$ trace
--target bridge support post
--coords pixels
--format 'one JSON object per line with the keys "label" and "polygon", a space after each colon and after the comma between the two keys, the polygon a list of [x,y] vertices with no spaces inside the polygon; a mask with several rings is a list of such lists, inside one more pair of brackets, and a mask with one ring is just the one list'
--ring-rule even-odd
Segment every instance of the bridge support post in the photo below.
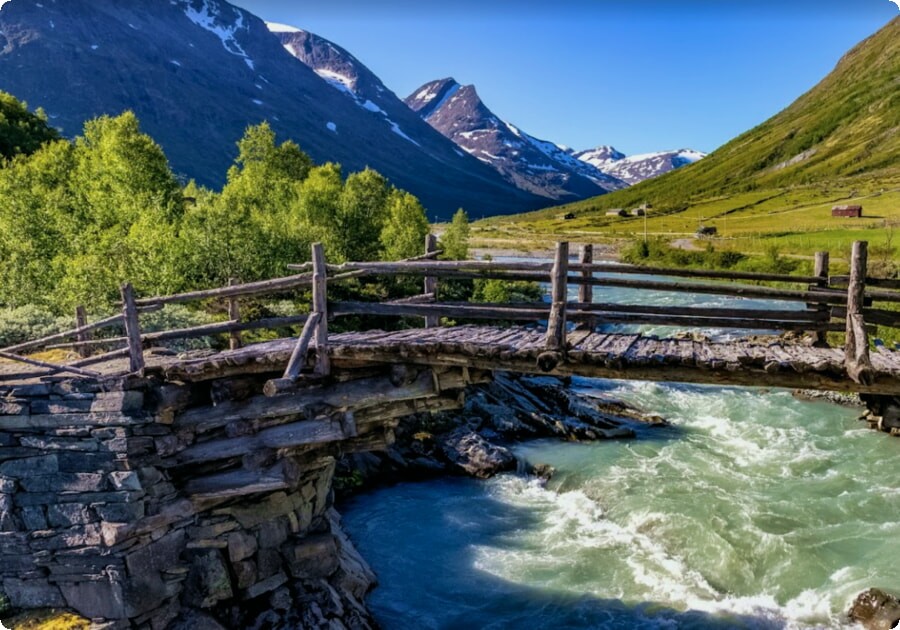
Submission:
{"label": "bridge support post", "polygon": [[[591,304],[593,301],[593,285],[586,282],[579,287],[578,302],[582,304]],[[585,244],[581,247],[580,258],[581,265],[589,265],[593,263],[593,244]],[[592,317],[585,321],[585,326],[592,331],[596,324],[596,319]],[[593,272],[584,269],[581,273],[582,278],[587,281],[593,276]]]}
{"label": "bridge support post", "polygon": [[[437,300],[437,277],[425,276],[423,291],[426,295],[430,294],[434,295],[434,300]],[[427,254],[432,254],[437,251],[437,237],[433,234],[427,234],[425,241],[425,253],[427,259],[431,259]],[[438,316],[425,316],[425,328],[431,328],[439,326],[440,321]]]}
{"label": "bridge support post", "polygon": [[142,373],[145,366],[139,319],[133,288],[130,283],[126,283],[121,286],[121,294],[123,306],[123,315],[129,353],[130,373]]}
{"label": "bridge support post", "polygon": [[[227,302],[228,314],[229,320],[240,322],[240,309],[238,299],[235,297],[230,297]],[[242,336],[240,331],[232,331],[229,336],[229,350],[235,350],[242,347]],[[234,286],[237,282],[237,278],[229,278],[229,286]]]}
{"label": "bridge support post", "polygon": [[859,384],[870,385],[874,382],[874,370],[870,360],[868,339],[863,312],[865,299],[865,287],[867,263],[867,241],[855,241],[853,245],[851,259],[847,306],[845,353],[845,366],[849,377]]}
{"label": "bridge support post", "polygon": [[558,242],[556,248],[555,259],[552,274],[551,301],[551,310],[548,321],[548,326],[545,346],[547,350],[564,353],[566,349],[566,306],[568,294],[568,284],[567,286],[569,246],[568,242]]}
{"label": "bridge support post", "polygon": [[[827,289],[829,281],[829,252],[817,252],[815,256],[814,275],[821,279],[816,283],[816,287],[820,289]],[[827,332],[822,330],[814,332],[814,345],[820,347],[827,347]],[[831,310],[828,305],[818,305],[818,310],[823,313]]]}
{"label": "bridge support post", "polygon": [[[75,308],[75,318],[76,328],[79,329],[87,326],[87,319],[85,307],[80,305]],[[76,350],[77,354],[82,358],[86,358],[91,354],[88,346],[77,345]],[[90,332],[83,332],[76,335],[76,341],[82,343],[90,340]]]}
{"label": "bridge support post", "polygon": [[316,350],[316,365],[315,370],[316,374],[324,376],[330,374],[330,360],[328,355],[327,302],[327,272],[324,251],[321,243],[313,243],[312,248],[313,278],[312,291],[312,313],[318,314],[319,318],[315,331],[314,338]]}

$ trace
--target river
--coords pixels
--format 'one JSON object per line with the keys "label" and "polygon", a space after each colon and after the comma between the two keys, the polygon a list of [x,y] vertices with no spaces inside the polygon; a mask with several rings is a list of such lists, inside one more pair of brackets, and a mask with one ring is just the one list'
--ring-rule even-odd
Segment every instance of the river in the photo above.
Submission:
{"label": "river", "polygon": [[[572,385],[585,393],[606,393],[669,419],[670,428],[640,430],[637,440],[578,444],[539,440],[516,447],[521,459],[552,464],[558,471],[547,484],[512,473],[486,481],[454,478],[392,486],[356,497],[342,506],[345,527],[382,582],[368,600],[374,614],[385,629],[428,628],[839,628],[847,625],[843,615],[857,593],[873,585],[900,593],[900,440],[872,431],[856,419],[860,410],[795,399],[789,391],[578,379]],[[643,292],[641,298],[655,304],[719,305],[730,299]],[[635,294],[606,288],[602,301],[633,300]],[[771,303],[740,300],[741,307],[768,307]]]}

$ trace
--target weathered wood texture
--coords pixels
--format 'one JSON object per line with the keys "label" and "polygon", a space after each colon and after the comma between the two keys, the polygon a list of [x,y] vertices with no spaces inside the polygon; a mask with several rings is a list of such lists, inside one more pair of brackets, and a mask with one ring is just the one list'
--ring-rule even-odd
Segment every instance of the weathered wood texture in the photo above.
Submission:
{"label": "weathered wood texture", "polygon": [[[426,295],[437,295],[437,285],[438,281],[436,277],[432,276],[425,276],[423,284],[423,293]],[[425,242],[425,255],[429,256],[433,254],[437,251],[437,237],[433,234],[427,234]],[[433,316],[425,316],[425,328],[432,328],[439,325],[439,317]]]}
{"label": "weathered wood texture", "polygon": [[135,373],[141,373],[145,366],[138,313],[133,288],[130,283],[124,283],[121,288],[122,305],[129,356],[130,372]]}
{"label": "weathered wood texture", "polygon": [[552,282],[551,289],[551,309],[548,321],[546,341],[545,345],[548,350],[564,352],[566,341],[566,313],[568,294],[568,283],[567,285],[569,246],[568,242],[561,242],[557,244],[553,269],[551,273]]}
{"label": "weathered wood texture", "polygon": [[319,318],[314,333],[314,339],[317,352],[315,370],[317,374],[324,375],[328,374],[330,366],[327,352],[328,338],[328,329],[327,320],[328,316],[327,295],[327,274],[324,247],[319,243],[314,243],[312,247],[313,277],[313,287],[312,312],[318,314]]}
{"label": "weathered wood texture", "polygon": [[867,267],[867,243],[858,241],[853,244],[850,269],[850,277],[847,298],[846,335],[845,346],[845,362],[848,376],[856,382],[865,385],[871,384],[875,378],[875,373],[869,355],[869,346],[863,312],[864,308],[866,271]]}
{"label": "weathered wood texture", "polygon": [[[819,279],[815,286],[821,289],[828,289],[829,263],[830,257],[828,252],[818,252],[815,254],[814,269],[814,275]],[[827,345],[827,331],[820,330],[815,332],[814,336],[816,345]],[[824,314],[827,310],[827,306],[823,305],[818,305],[818,310]]]}
{"label": "weathered wood texture", "polygon": [[318,331],[318,326],[322,317],[322,313],[313,312],[307,320],[301,333],[294,351],[285,370],[283,378],[293,381],[297,379],[306,363],[309,346],[314,334]]}
{"label": "weathered wood texture", "polygon": [[[241,317],[240,312],[240,306],[237,297],[231,297],[227,299],[228,315],[230,321],[239,322]],[[242,336],[239,330],[232,330],[229,335],[229,349],[234,350],[242,347]],[[238,284],[235,278],[229,279],[229,286],[234,286]]]}

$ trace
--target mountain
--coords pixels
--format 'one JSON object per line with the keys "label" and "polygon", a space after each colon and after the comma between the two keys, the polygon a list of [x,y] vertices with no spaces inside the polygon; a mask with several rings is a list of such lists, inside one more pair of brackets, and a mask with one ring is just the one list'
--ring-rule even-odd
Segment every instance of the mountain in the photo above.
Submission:
{"label": "mountain", "polygon": [[468,153],[494,168],[509,182],[519,188],[552,200],[564,202],[604,193],[626,187],[625,183],[574,157],[569,149],[534,137],[497,117],[483,102],[472,85],[464,86],[449,78],[427,83],[405,99],[405,103],[425,121]]}
{"label": "mountain", "polygon": [[281,139],[293,139],[318,162],[339,161],[347,172],[372,166],[398,186],[418,195],[433,217],[446,218],[461,205],[474,214],[500,214],[542,207],[547,200],[514,188],[481,162],[460,151],[430,127],[373,97],[357,101],[334,89],[335,80],[324,78],[292,56],[259,18],[222,0],[7,0],[0,3],[0,89],[47,111],[52,124],[70,137],[80,133],[84,120],[133,109],[147,132],[162,145],[175,171],[209,186],[220,186],[237,151],[235,144],[247,126],[267,119]]}
{"label": "mountain", "polygon": [[672,170],[691,164],[705,157],[704,153],[689,149],[685,149],[627,156],[608,146],[598,147],[599,148],[575,153],[574,156],[594,166],[603,172],[613,176],[631,185],[657,177]]}
{"label": "mountain", "polygon": [[[842,185],[848,189],[896,187],[900,174],[900,22],[899,16],[848,52],[822,81],[782,111],[761,124],[737,137],[696,163],[622,191],[573,204],[566,211],[595,213],[602,215],[606,209],[650,202],[659,210],[672,211],[682,210],[706,198],[752,191],[783,191],[795,187],[820,188],[823,192],[822,203],[828,205],[827,189]],[[547,213],[558,213],[558,208]]]}

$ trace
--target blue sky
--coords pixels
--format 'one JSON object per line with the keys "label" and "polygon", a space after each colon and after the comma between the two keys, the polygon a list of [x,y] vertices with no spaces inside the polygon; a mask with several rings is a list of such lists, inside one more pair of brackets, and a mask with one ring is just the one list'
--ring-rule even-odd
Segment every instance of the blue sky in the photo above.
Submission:
{"label": "blue sky", "polygon": [[687,147],[710,151],[781,110],[825,76],[847,50],[900,14],[890,0],[687,0],[461,0],[432,3],[427,0],[368,0],[231,0],[266,20],[290,24],[322,35],[349,50],[377,74],[401,98],[429,80],[451,76],[465,84],[474,84],[485,103],[498,115],[533,135],[581,149],[608,143],[629,154]]}

